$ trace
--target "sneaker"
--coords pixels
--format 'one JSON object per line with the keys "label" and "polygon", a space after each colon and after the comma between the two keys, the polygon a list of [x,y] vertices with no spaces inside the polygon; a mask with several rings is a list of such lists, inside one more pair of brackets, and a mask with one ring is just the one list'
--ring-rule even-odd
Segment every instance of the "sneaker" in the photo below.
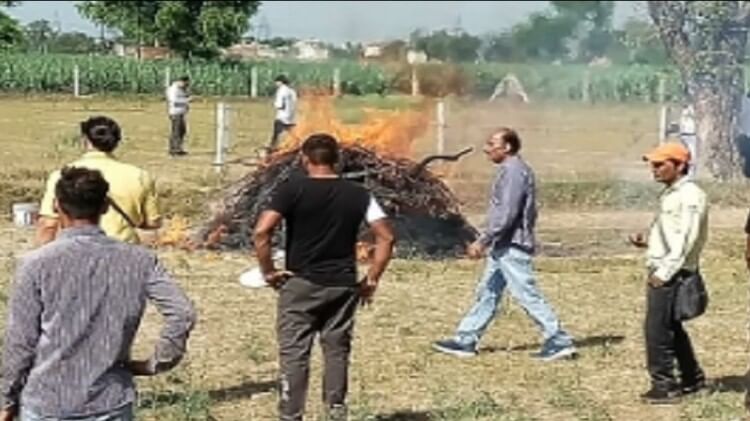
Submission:
{"label": "sneaker", "polygon": [[701,379],[687,383],[683,383],[681,386],[681,391],[682,395],[688,395],[696,393],[706,388],[707,384],[705,379],[701,378]]}
{"label": "sneaker", "polygon": [[348,421],[348,413],[347,406],[343,404],[337,404],[331,406],[328,410],[324,418],[325,421]]}
{"label": "sneaker", "polygon": [[432,348],[437,351],[448,354],[460,357],[471,357],[476,356],[477,353],[475,345],[468,345],[462,344],[454,340],[443,340],[432,343]]}
{"label": "sneaker", "polygon": [[653,404],[670,404],[675,403],[679,401],[680,395],[680,391],[677,389],[669,389],[653,388],[653,386],[650,390],[640,396],[642,401],[646,403]]}
{"label": "sneaker", "polygon": [[543,347],[541,351],[533,356],[534,357],[546,362],[562,359],[572,359],[577,357],[577,352],[576,347],[572,345],[562,346],[551,344]]}

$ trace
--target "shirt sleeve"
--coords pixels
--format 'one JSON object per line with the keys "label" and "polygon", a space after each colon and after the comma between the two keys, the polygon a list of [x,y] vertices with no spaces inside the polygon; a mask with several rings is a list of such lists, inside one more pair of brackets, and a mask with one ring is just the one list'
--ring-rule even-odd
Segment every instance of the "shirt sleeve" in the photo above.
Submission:
{"label": "shirt sleeve", "polygon": [[159,207],[159,200],[158,193],[156,188],[155,181],[148,173],[144,172],[142,176],[142,181],[144,188],[144,192],[142,202],[142,206],[143,222],[149,224],[153,224],[160,220],[162,216]]}
{"label": "shirt sleeve", "polygon": [[279,88],[276,92],[274,102],[274,107],[279,110],[283,109],[284,107],[284,95],[283,88]]}
{"label": "shirt sleeve", "polygon": [[285,216],[289,214],[294,206],[295,198],[294,190],[290,182],[286,182],[279,187],[276,193],[272,197],[269,209],[277,212]]}
{"label": "shirt sleeve", "polygon": [[369,224],[385,218],[388,217],[373,195],[370,195],[368,207],[366,213],[366,222]]}
{"label": "shirt sleeve", "polygon": [[60,177],[60,171],[56,171],[51,173],[46,183],[45,192],[41,201],[39,215],[50,218],[58,218],[57,213],[54,208],[55,190],[56,184]]}
{"label": "shirt sleeve", "polygon": [[186,351],[187,341],[190,333],[196,322],[196,315],[193,305],[165,268],[154,258],[155,265],[151,276],[146,285],[146,291],[148,299],[153,302],[159,312],[165,318],[165,325],[162,329],[153,354],[148,362],[149,371],[154,375],[174,368],[182,359]]}
{"label": "shirt sleeve", "polygon": [[33,365],[36,349],[41,333],[41,324],[40,319],[42,310],[41,295],[35,280],[22,260],[16,272],[13,291],[10,297],[4,343],[2,363],[2,380],[0,388],[0,398],[2,398],[2,408],[18,406],[21,392],[25,384],[26,378]]}
{"label": "shirt sleeve", "polygon": [[676,214],[663,217],[661,221],[662,234],[668,249],[667,253],[656,268],[654,275],[662,281],[670,281],[683,266],[688,255],[699,237],[701,220],[706,207],[705,198],[701,197],[685,197]]}
{"label": "shirt sleeve", "polygon": [[478,240],[483,246],[488,247],[498,238],[502,238],[513,225],[521,211],[523,204],[523,199],[526,192],[526,181],[524,173],[517,169],[506,167],[500,169],[497,177],[493,185],[488,213],[488,217],[487,227]]}

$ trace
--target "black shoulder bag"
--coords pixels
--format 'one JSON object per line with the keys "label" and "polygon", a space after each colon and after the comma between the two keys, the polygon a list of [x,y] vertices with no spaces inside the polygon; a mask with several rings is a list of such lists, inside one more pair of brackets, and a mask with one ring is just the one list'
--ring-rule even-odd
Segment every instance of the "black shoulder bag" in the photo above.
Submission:
{"label": "black shoulder bag", "polygon": [[691,272],[685,271],[681,271],[678,275],[675,294],[674,307],[674,319],[678,321],[687,321],[702,315],[707,308],[709,299],[707,290],[702,276],[699,271]]}

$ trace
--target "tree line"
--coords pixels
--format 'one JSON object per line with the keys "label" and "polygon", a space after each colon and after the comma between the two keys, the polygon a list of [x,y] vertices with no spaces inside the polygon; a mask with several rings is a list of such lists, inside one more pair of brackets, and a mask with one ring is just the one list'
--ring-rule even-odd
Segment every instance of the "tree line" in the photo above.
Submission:
{"label": "tree line", "polygon": [[[524,21],[505,31],[481,35],[471,34],[457,28],[432,31],[415,30],[407,39],[388,42],[383,47],[384,59],[404,60],[409,49],[424,51],[430,60],[448,62],[583,62],[605,57],[617,63],[665,64],[667,55],[655,27],[650,21],[632,18],[620,28],[613,27],[614,1],[551,1],[546,10],[532,14]],[[119,1],[80,1],[76,6],[81,15],[104,29],[117,32],[117,41],[132,45],[161,45],[169,48],[185,59],[218,57],[220,49],[238,42],[250,28],[250,20],[260,6],[260,1],[190,1],[125,0]],[[63,32],[54,28],[49,21],[41,20],[23,26],[0,10],[0,50],[66,53],[101,53],[109,44],[101,37],[93,37],[81,32]],[[333,56],[337,58],[360,58],[363,50],[362,44],[329,45]],[[295,39],[275,37],[259,41],[275,47],[292,45]],[[0,5],[12,7],[22,2],[4,0]]]}

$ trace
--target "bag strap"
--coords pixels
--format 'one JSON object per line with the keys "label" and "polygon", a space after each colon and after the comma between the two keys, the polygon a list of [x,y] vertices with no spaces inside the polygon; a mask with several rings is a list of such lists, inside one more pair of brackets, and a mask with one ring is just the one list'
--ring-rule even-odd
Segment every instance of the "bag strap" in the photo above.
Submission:
{"label": "bag strap", "polygon": [[123,218],[132,229],[136,230],[138,227],[134,222],[114,200],[110,197],[108,197],[108,201],[110,206]]}

